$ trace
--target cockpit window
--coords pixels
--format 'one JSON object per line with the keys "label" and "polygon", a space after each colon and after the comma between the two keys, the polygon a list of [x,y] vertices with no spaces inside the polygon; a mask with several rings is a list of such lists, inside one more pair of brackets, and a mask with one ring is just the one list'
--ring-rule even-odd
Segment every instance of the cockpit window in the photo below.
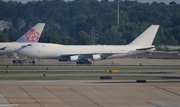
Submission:
{"label": "cockpit window", "polygon": [[33,46],[30,44],[26,45],[29,46]]}
{"label": "cockpit window", "polygon": [[29,45],[20,46],[24,48],[24,47],[33,46],[31,44],[27,44]]}

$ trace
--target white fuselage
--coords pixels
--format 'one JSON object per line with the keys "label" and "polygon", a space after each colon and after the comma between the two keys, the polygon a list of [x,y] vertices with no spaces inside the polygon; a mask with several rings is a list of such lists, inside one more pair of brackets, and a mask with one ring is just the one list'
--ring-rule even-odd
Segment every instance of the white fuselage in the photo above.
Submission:
{"label": "white fuselage", "polygon": [[103,54],[113,54],[109,56],[107,57],[109,58],[116,58],[121,56],[125,56],[129,54],[133,54],[138,53],[143,51],[136,51],[136,49],[141,48],[143,48],[142,47],[123,45],[88,45],[60,45],[56,44],[40,43],[34,43],[30,46],[26,47],[19,50],[18,53],[19,53],[26,56],[36,58],[46,58],[57,59],[64,56],[71,55],[69,56],[78,55],[88,55]]}
{"label": "white fuselage", "polygon": [[95,61],[106,59],[109,58],[116,58],[128,55],[143,53],[150,50],[151,52],[154,48],[155,49],[153,45],[152,47],[152,43],[159,27],[159,25],[152,25],[147,29],[134,40],[130,43],[127,45],[61,45],[57,44],[39,43],[34,43],[27,46],[18,50],[18,53],[22,55],[24,55],[28,57],[39,58],[52,58],[50,59],[56,58],[60,60],[58,61],[68,61],[75,62],[78,64],[83,62],[88,63],[90,63],[86,60],[90,58]]}
{"label": "white fuselage", "polygon": [[[29,43],[25,43],[13,42],[1,42],[0,45],[0,55],[2,55],[16,52],[23,46],[29,45],[27,44]],[[3,50],[3,48],[4,48],[4,49]]]}
{"label": "white fuselage", "polygon": [[34,43],[39,41],[40,37],[45,25],[45,23],[37,23],[36,25],[23,35],[17,40],[14,42],[0,42],[0,55],[8,54],[16,52],[21,48],[24,46],[26,46],[30,43]]}

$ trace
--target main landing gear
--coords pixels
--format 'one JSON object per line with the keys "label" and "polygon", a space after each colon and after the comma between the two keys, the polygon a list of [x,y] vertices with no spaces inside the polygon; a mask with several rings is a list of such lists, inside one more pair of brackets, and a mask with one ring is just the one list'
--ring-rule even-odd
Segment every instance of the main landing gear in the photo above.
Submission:
{"label": "main landing gear", "polygon": [[89,61],[87,59],[83,61],[79,61],[75,63],[78,65],[83,64],[87,65],[91,65],[92,63],[93,62]]}

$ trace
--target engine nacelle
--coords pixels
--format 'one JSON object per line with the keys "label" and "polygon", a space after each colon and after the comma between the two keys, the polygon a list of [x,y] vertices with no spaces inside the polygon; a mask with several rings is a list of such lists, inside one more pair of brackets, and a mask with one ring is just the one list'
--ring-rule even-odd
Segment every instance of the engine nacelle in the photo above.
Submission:
{"label": "engine nacelle", "polygon": [[70,60],[71,62],[75,62],[79,61],[79,55],[74,55],[76,56],[70,56]]}
{"label": "engine nacelle", "polygon": [[101,55],[97,54],[98,55],[93,55],[92,58],[92,60],[97,61],[102,60],[102,59]]}
{"label": "engine nacelle", "polygon": [[65,62],[69,61],[69,59],[65,59],[61,58],[62,59],[57,59],[61,62]]}

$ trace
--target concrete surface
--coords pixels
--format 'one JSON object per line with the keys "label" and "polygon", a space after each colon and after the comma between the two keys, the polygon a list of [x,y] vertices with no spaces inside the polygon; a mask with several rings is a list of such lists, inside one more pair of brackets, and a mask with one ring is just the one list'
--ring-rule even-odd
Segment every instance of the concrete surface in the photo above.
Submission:
{"label": "concrete surface", "polygon": [[[163,82],[136,83],[135,81],[128,80],[122,81],[124,80],[100,80],[96,81],[90,80],[92,81],[86,80],[87,81],[81,80],[56,80],[48,81],[50,80],[28,81],[16,81],[12,80],[0,81],[0,105],[7,104],[18,104],[18,107],[180,107],[180,86],[179,82],[175,82],[180,80],[180,78],[176,80],[170,80],[173,82],[167,81]],[[117,59],[113,60],[109,60],[97,62],[94,64],[101,64],[108,65],[112,64],[119,65],[139,65],[140,63],[143,65],[176,65],[176,66],[180,65],[180,60],[176,59],[171,60],[169,59]],[[49,60],[45,62],[39,62],[39,65],[53,64],[58,65],[64,64],[54,60]],[[177,70],[174,75],[180,75],[179,70]],[[6,61],[2,61],[0,64],[6,64]]]}
{"label": "concrete surface", "polygon": [[[95,65],[140,65],[140,63],[143,65],[180,65],[180,59],[156,59],[140,58],[118,58],[116,59],[109,59],[98,61],[96,61],[92,64]],[[76,65],[76,63],[74,62],[60,62],[56,59],[50,59],[38,60],[37,58],[36,63],[36,65]],[[12,62],[13,59],[0,59],[0,65],[13,65]],[[27,65],[31,65],[28,63],[24,64]]]}
{"label": "concrete surface", "polygon": [[[130,83],[104,84],[100,83],[96,84],[89,84],[87,81],[80,84],[75,83],[70,85],[65,85],[74,80],[62,81],[66,83],[60,83],[63,85],[55,84],[46,84],[44,85],[40,83],[43,81],[35,81],[34,83],[20,84],[16,81],[12,82],[10,81],[8,82],[12,84],[4,85],[0,84],[0,104],[4,103],[14,104],[18,104],[18,107],[179,107],[180,103],[180,83]],[[35,82],[39,83],[41,84],[35,84]],[[62,82],[59,81],[55,83]]]}

